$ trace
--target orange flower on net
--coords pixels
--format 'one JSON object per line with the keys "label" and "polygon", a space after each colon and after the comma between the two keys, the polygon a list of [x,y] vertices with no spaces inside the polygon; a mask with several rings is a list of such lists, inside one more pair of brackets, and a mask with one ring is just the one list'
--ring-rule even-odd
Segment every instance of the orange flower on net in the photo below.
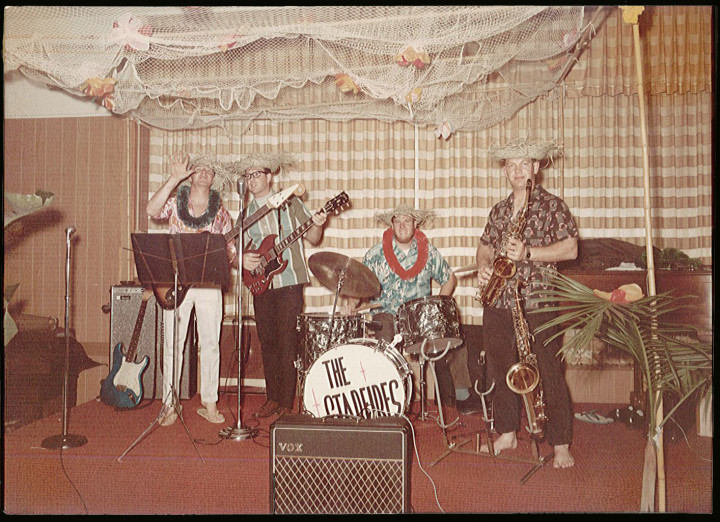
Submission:
{"label": "orange flower on net", "polygon": [[335,75],[336,78],[335,83],[338,88],[343,92],[347,93],[352,91],[355,95],[359,92],[359,88],[351,78],[347,74],[343,73],[340,73]]}
{"label": "orange flower on net", "polygon": [[117,82],[117,80],[113,78],[100,78],[94,77],[86,80],[81,87],[81,89],[86,96],[95,97],[100,97],[105,96],[114,92],[114,87]]}
{"label": "orange flower on net", "polygon": [[394,56],[394,60],[401,66],[407,66],[412,64],[419,69],[423,68],[431,62],[429,54],[420,48],[417,50],[412,46],[409,45],[400,53]]}
{"label": "orange flower on net", "polygon": [[615,303],[628,304],[636,301],[644,297],[642,290],[637,284],[626,284],[628,285],[623,285],[609,293],[594,289],[593,294],[598,297]]}
{"label": "orange flower on net", "polygon": [[412,90],[407,94],[405,98],[408,103],[412,105],[413,104],[417,103],[420,99],[422,95],[422,88],[419,88],[419,87]]}

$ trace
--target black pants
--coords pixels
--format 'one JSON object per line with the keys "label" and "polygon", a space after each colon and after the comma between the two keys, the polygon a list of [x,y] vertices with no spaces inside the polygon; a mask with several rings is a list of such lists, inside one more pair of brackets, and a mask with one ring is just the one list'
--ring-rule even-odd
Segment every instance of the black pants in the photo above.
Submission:
{"label": "black pants", "polygon": [[[486,352],[488,387],[495,381],[495,387],[491,395],[496,432],[501,433],[516,431],[520,428],[520,417],[523,406],[521,396],[507,388],[506,375],[509,369],[518,359],[518,355],[512,318],[512,311],[488,307],[483,310],[483,344]],[[564,374],[564,364],[560,356],[555,355],[562,345],[562,336],[545,345],[545,341],[558,330],[549,329],[535,335],[532,349],[537,359],[544,392],[548,419],[545,431],[546,440],[550,446],[569,444],[572,439],[572,409],[569,393]],[[552,313],[533,313],[525,314],[530,332],[554,317]]]}
{"label": "black pants", "polygon": [[293,409],[297,378],[296,361],[300,343],[299,333],[297,329],[297,318],[303,308],[303,285],[294,285],[277,289],[269,289],[263,293],[254,297],[254,308],[258,337],[260,341],[266,387],[266,398],[277,402],[281,407]]}

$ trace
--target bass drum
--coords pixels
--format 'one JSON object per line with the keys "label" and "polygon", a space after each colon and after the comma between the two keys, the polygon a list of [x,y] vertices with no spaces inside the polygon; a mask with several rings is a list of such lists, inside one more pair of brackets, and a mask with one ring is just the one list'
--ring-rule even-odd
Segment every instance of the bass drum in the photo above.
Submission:
{"label": "bass drum", "polygon": [[412,373],[406,360],[395,348],[372,339],[353,339],[346,344],[334,347],[321,354],[312,364],[305,378],[303,388],[303,405],[306,412],[316,417],[343,416],[370,418],[404,414],[408,408],[412,394],[411,377]]}

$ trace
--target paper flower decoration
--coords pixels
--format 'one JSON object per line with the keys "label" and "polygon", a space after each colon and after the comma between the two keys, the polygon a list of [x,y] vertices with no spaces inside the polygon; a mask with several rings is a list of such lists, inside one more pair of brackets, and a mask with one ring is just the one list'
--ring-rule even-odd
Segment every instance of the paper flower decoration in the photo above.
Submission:
{"label": "paper flower decoration", "polygon": [[81,88],[84,93],[88,96],[97,97],[105,96],[114,92],[114,87],[117,82],[117,80],[113,78],[99,78],[95,77],[89,79],[84,82]]}
{"label": "paper flower decoration", "polygon": [[448,120],[444,120],[435,128],[435,134],[437,138],[442,138],[446,140],[456,131],[454,127]]}
{"label": "paper flower decoration", "polygon": [[407,102],[411,105],[412,105],[418,102],[421,98],[422,92],[422,88],[419,88],[419,87],[412,90],[407,94],[405,98]]}
{"label": "paper flower decoration", "polygon": [[626,285],[623,285],[609,293],[594,289],[592,293],[596,296],[611,302],[626,304],[634,302],[644,297],[642,290],[637,284],[630,284]]}
{"label": "paper flower decoration", "polygon": [[117,82],[117,80],[113,78],[99,78],[95,77],[89,79],[84,82],[80,89],[85,93],[85,95],[90,97],[97,103],[111,111],[114,107],[114,102],[112,94],[114,93],[114,87]]}
{"label": "paper flower decoration", "polygon": [[411,45],[408,45],[398,54],[394,56],[395,61],[402,66],[414,65],[417,69],[422,69],[431,62],[429,54],[420,47],[417,49]]}
{"label": "paper flower decoration", "polygon": [[359,92],[359,88],[351,78],[347,74],[343,73],[340,73],[335,75],[336,78],[335,83],[338,88],[343,92],[347,93],[352,91],[355,95]]}
{"label": "paper flower decoration", "polygon": [[220,38],[220,41],[218,46],[223,53],[229,50],[234,48],[237,43],[238,35],[234,34],[228,34],[230,35],[225,35]]}
{"label": "paper flower decoration", "polygon": [[145,51],[149,51],[150,38],[154,30],[152,25],[145,25],[142,21],[135,19],[129,14],[125,14],[119,21],[113,23],[113,28],[110,34],[111,39],[117,44],[124,46],[125,49],[130,51],[134,50]]}

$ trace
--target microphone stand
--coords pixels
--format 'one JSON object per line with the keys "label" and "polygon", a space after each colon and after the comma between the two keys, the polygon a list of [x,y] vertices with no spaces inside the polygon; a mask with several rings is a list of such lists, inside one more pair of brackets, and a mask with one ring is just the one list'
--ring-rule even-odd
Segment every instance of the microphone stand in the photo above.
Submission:
{"label": "microphone stand", "polygon": [[[238,335],[237,339],[238,355],[237,403],[237,424],[235,427],[229,426],[220,430],[219,435],[225,438],[239,441],[254,438],[258,432],[256,428],[248,428],[243,426],[242,421],[242,393],[241,389],[242,375],[242,293],[241,281],[242,277],[241,271],[242,267],[243,241],[243,232],[242,227],[236,241],[236,245],[238,264],[238,268],[236,288],[238,307]],[[240,208],[238,218],[242,224],[243,215],[243,208],[245,193],[245,180],[241,175],[237,180],[237,186],[240,202]]]}
{"label": "microphone stand", "polygon": [[70,283],[70,262],[71,236],[75,231],[75,227],[71,226],[66,229],[66,284],[65,307],[65,355],[64,370],[63,403],[62,431],[60,435],[51,436],[43,440],[41,447],[48,449],[66,449],[78,447],[87,443],[87,438],[81,435],[68,434],[67,429],[68,406],[69,362],[69,346],[70,342],[69,323]]}

